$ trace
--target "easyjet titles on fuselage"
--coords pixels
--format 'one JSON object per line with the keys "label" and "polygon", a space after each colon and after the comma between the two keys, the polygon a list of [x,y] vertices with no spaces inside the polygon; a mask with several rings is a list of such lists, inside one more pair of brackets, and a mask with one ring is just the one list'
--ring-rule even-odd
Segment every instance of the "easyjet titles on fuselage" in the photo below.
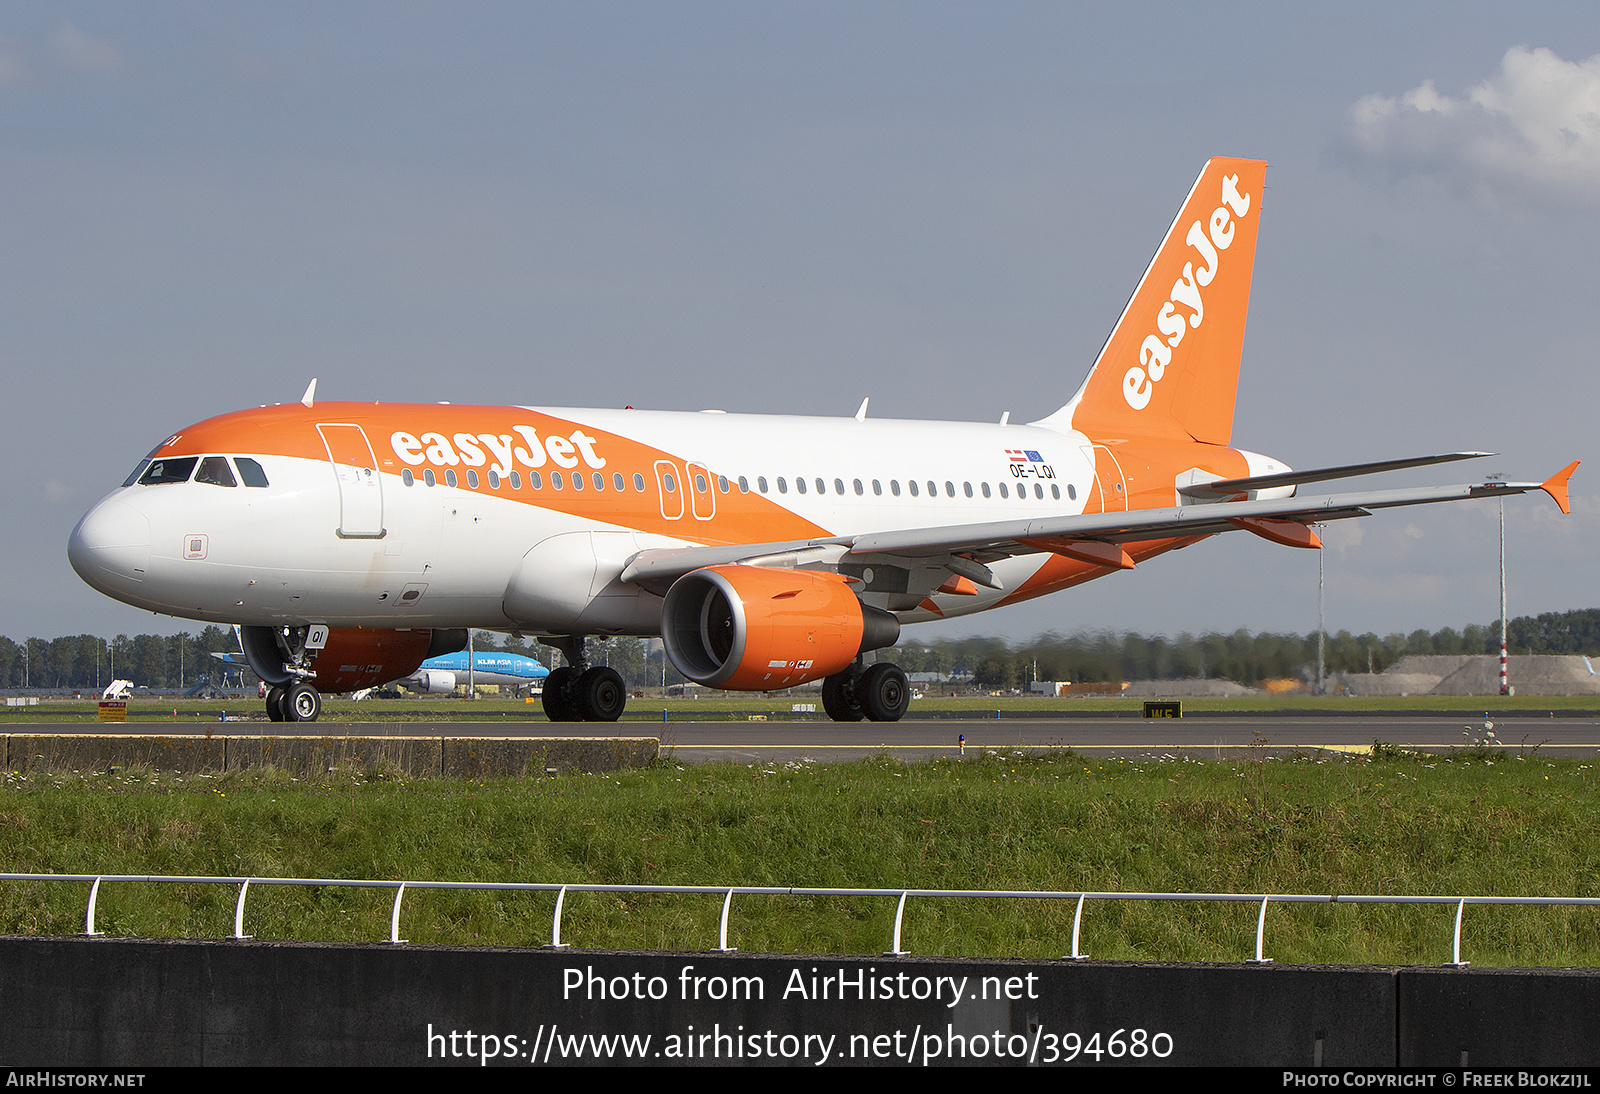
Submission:
{"label": "easyjet titles on fuselage", "polygon": [[424,432],[418,435],[396,430],[390,437],[391,447],[399,459],[412,467],[427,463],[441,467],[461,465],[480,468],[495,458],[489,469],[506,476],[518,465],[532,469],[543,467],[548,461],[567,470],[577,466],[580,456],[587,466],[596,470],[606,467],[607,461],[595,452],[596,438],[576,429],[566,436],[550,435],[541,441],[534,426],[516,425],[511,427],[515,434],[474,434],[459,432],[449,437],[437,432]]}

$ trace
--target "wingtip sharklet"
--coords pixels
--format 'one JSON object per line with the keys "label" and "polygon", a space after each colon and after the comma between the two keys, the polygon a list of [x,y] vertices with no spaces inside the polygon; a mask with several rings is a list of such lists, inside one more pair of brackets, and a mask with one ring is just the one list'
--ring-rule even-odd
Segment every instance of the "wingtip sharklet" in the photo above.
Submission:
{"label": "wingtip sharklet", "polygon": [[1570,504],[1568,484],[1570,477],[1581,462],[1576,460],[1568,465],[1559,472],[1540,484],[1540,488],[1553,499],[1564,514],[1570,515]]}

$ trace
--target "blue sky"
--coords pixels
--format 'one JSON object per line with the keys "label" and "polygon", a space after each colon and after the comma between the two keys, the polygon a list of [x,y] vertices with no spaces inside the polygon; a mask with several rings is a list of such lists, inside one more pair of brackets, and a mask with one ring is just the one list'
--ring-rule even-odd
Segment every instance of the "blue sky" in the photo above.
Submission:
{"label": "blue sky", "polygon": [[[1304,467],[1474,447],[1504,453],[1493,461],[1393,478],[1440,483],[1498,471],[1541,480],[1572,459],[1596,460],[1592,264],[1600,234],[1600,60],[1600,26],[1587,5],[1277,5],[869,4],[11,4],[0,7],[0,313],[5,386],[0,422],[10,472],[0,483],[0,634],[136,632],[190,627],[107,601],[77,580],[64,558],[71,524],[158,440],[188,422],[247,405],[297,398],[313,375],[321,397],[850,414],[866,395],[876,416],[1026,421],[1054,411],[1078,385],[1202,163],[1220,153],[1270,161],[1234,442]],[[1316,556],[1230,535],[1055,598],[946,626],[944,632],[1027,636],[1046,629],[1309,630],[1316,625]],[[1490,620],[1498,611],[1495,509],[1474,504],[1384,514],[1328,531],[1328,624],[1382,633]],[[1575,476],[1571,519],[1536,497],[1508,504],[1513,613],[1595,606],[1600,463]]]}

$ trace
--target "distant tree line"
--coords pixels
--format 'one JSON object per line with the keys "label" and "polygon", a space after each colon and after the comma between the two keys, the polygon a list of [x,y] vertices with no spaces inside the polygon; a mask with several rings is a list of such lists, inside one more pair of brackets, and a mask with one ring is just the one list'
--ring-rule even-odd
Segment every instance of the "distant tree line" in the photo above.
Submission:
{"label": "distant tree line", "polygon": [[[1173,638],[1109,632],[1043,635],[1015,645],[998,638],[969,638],[900,647],[894,659],[908,672],[970,673],[977,685],[988,687],[1020,687],[1037,679],[1082,682],[1203,677],[1253,684],[1263,680],[1315,675],[1318,634],[1254,633],[1241,629],[1230,634],[1181,634]],[[1324,659],[1327,672],[1382,672],[1406,654],[1498,654],[1500,642],[1499,620],[1487,624],[1383,636],[1340,631],[1326,636]],[[1512,654],[1600,654],[1600,608],[1513,618],[1508,623],[1508,648]]]}
{"label": "distant tree line", "polygon": [[[904,642],[894,650],[879,651],[879,659],[894,660],[907,672],[971,676],[975,684],[991,688],[1024,686],[1033,680],[1108,681],[1209,677],[1249,684],[1315,672],[1318,634],[1253,633],[1242,629],[1229,634],[1163,636],[1108,632],[1048,633],[1015,645],[997,637]],[[191,687],[201,675],[218,681],[222,666],[208,654],[239,649],[231,629],[208,625],[197,634],[117,636],[109,640],[91,635],[0,640],[0,687],[100,689],[116,677],[152,688]],[[1384,636],[1342,631],[1326,636],[1325,661],[1328,672],[1381,672],[1407,654],[1497,654],[1500,626],[1495,623]],[[1600,654],[1600,608],[1513,618],[1507,627],[1512,654]],[[637,638],[591,639],[587,651],[592,663],[611,665],[633,687],[681,684],[684,678],[663,658],[659,642]],[[508,650],[537,657],[548,665],[561,664],[558,654],[530,639],[481,631],[474,634],[475,648]]]}

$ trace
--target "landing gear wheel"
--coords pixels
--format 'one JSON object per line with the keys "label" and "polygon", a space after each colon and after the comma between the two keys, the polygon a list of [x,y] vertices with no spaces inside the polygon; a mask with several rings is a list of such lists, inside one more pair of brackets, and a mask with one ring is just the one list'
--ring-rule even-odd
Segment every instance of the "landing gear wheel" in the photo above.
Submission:
{"label": "landing gear wheel", "polygon": [[583,721],[612,722],[616,721],[625,707],[627,696],[625,683],[619,673],[607,667],[595,667],[587,670],[579,676],[573,688],[572,695],[576,711]]}
{"label": "landing gear wheel", "polygon": [[864,714],[872,721],[898,721],[904,714],[909,704],[910,691],[905,673],[898,666],[888,663],[878,663],[867,669],[856,684],[855,692]]}
{"label": "landing gear wheel", "polygon": [[577,670],[569,666],[563,666],[550,672],[544,680],[541,703],[547,718],[553,722],[579,721],[581,718],[569,694],[578,677]]}
{"label": "landing gear wheel", "polygon": [[312,686],[303,682],[297,682],[289,687],[284,696],[282,707],[287,720],[297,722],[314,722],[319,718],[322,702],[320,693]]}
{"label": "landing gear wheel", "polygon": [[857,697],[860,675],[851,669],[825,677],[822,689],[822,698],[824,710],[832,720],[842,722],[854,722],[862,720],[864,712]]}
{"label": "landing gear wheel", "polygon": [[286,688],[279,686],[273,686],[267,693],[265,704],[268,717],[270,721],[279,722],[286,720],[284,701]]}

